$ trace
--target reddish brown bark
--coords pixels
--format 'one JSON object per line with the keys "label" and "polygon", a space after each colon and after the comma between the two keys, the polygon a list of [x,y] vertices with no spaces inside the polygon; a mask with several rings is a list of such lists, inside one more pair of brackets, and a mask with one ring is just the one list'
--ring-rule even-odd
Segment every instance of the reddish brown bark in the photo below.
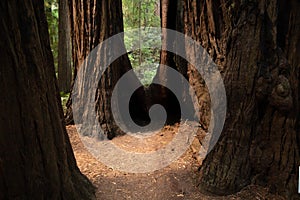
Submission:
{"label": "reddish brown bark", "polygon": [[[215,1],[209,0],[203,1],[185,0],[184,5],[184,32],[200,42],[207,50],[218,65],[223,75],[228,101],[228,112],[223,132],[218,144],[205,160],[201,169],[201,189],[218,194],[226,194],[236,192],[246,185],[252,183],[270,186],[272,192],[279,192],[290,199],[297,197],[297,167],[300,161],[299,152],[299,58],[299,11],[299,1]],[[201,79],[194,75],[192,68],[188,70],[191,83]],[[203,85],[199,85],[197,91],[205,91]]]}
{"label": "reddish brown bark", "polygon": [[94,199],[93,187],[86,177],[80,173],[76,163],[63,121],[63,116],[55,77],[53,57],[51,52],[46,18],[44,12],[43,1],[29,1],[5,0],[0,3],[1,22],[0,59],[1,66],[0,71],[1,82],[0,87],[3,94],[0,106],[0,199]]}
{"label": "reddish brown bark", "polygon": [[71,35],[70,31],[69,12],[68,1],[66,0],[60,0],[59,3],[59,34],[58,55],[58,82],[60,91],[67,93],[70,92],[71,86],[72,77],[71,56]]}
{"label": "reddish brown bark", "polygon": [[[121,0],[113,1],[114,0],[102,1],[101,0],[85,1],[74,0],[70,2],[71,18],[72,41],[73,47],[73,61],[75,69],[75,78],[81,64],[91,51],[102,42],[114,35],[123,32],[123,25],[122,4]],[[115,123],[111,109],[111,96],[114,88],[118,80],[127,72],[132,69],[128,56],[125,54],[116,59],[106,70],[102,76],[99,83],[95,99],[96,99],[96,104],[97,116],[101,126],[109,138],[112,138],[123,133]],[[142,117],[147,118],[146,114],[144,89],[140,88],[132,98],[131,103],[135,106],[131,113],[133,118],[137,118]],[[67,104],[68,110],[66,116],[66,124],[73,123],[72,108],[71,98]],[[103,58],[107,55],[111,55],[113,49],[106,48],[108,49],[103,49]],[[138,79],[134,74],[130,83],[134,85],[139,83]],[[124,45],[118,48],[125,48]]]}

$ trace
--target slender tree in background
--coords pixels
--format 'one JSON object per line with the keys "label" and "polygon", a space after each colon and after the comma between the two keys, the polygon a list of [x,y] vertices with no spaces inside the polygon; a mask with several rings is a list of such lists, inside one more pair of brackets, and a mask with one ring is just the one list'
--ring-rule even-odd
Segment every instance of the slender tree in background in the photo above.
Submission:
{"label": "slender tree in background", "polygon": [[[85,1],[73,0],[69,2],[69,6],[71,13],[72,48],[73,62],[75,69],[75,78],[81,64],[91,51],[99,44],[114,35],[123,32],[122,1],[120,0],[97,0]],[[103,75],[99,83],[97,93],[95,98],[97,103],[96,109],[99,122],[101,126],[109,138],[113,138],[115,135],[122,134],[114,120],[111,109],[111,96],[115,85],[123,74],[132,69],[127,54],[120,57],[110,65]],[[139,113],[145,113],[144,98],[145,97],[143,88],[140,88],[131,101],[134,106],[133,115],[142,115]],[[72,102],[70,98],[67,105],[66,123],[73,123],[72,108]],[[132,79],[132,84],[139,82],[139,81],[135,75]],[[107,49],[103,56],[109,55],[111,49]]]}
{"label": "slender tree in background", "polygon": [[70,92],[72,78],[71,57],[71,38],[70,31],[69,14],[68,1],[66,0],[59,0],[59,31],[58,52],[58,82],[60,91],[67,93]]}
{"label": "slender tree in background", "polygon": [[[182,18],[178,17],[176,29],[190,36],[201,44],[206,49],[217,64],[223,76],[228,100],[227,116],[224,128],[219,142],[204,161],[201,171],[200,188],[205,191],[211,192],[215,194],[223,194],[234,193],[250,183],[258,184],[270,187],[271,191],[280,193],[290,199],[297,198],[297,187],[298,167],[300,163],[299,149],[300,143],[299,133],[300,127],[299,107],[300,85],[299,81],[300,77],[300,37],[300,16],[299,12],[300,4],[297,0],[286,1],[282,0],[242,1],[233,0],[229,1],[197,0],[178,0],[181,5],[171,13],[183,14]],[[188,65],[187,73],[191,84],[197,92],[198,98],[207,101],[205,94],[206,89],[201,78],[195,72],[192,66]],[[201,123],[208,124],[208,117],[203,117]]]}
{"label": "slender tree in background", "polygon": [[48,24],[48,29],[50,40],[50,44],[52,51],[52,52],[54,59],[54,63],[56,72],[57,72],[58,58],[58,48],[59,32],[58,28],[59,14],[59,5],[58,0],[44,0],[45,10],[45,12]]}
{"label": "slender tree in background", "polygon": [[1,21],[0,60],[1,65],[0,72],[1,83],[0,87],[3,94],[0,105],[0,195],[0,199],[94,199],[93,187],[86,177],[82,175],[77,166],[63,121],[63,116],[56,83],[53,59],[50,47],[47,25],[44,9],[43,1],[31,1],[3,0],[0,4]]}

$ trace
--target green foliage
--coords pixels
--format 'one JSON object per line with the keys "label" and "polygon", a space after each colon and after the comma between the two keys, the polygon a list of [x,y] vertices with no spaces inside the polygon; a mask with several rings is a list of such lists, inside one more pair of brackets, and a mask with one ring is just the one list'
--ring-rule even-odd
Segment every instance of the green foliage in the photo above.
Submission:
{"label": "green foliage", "polygon": [[128,28],[135,28],[151,26],[152,27],[160,27],[160,20],[159,13],[158,0],[123,0],[122,2],[123,8],[123,12],[124,26],[125,30]]}
{"label": "green foliage", "polygon": [[[160,27],[160,20],[159,13],[158,0],[122,0],[123,8],[123,15],[124,27],[125,31],[129,29],[141,27]],[[143,84],[147,84],[151,83],[152,79],[155,74],[158,66],[153,63],[159,63],[160,54],[160,50],[156,49],[142,48],[140,52],[139,50],[129,53],[129,58],[135,71]],[[48,23],[49,32],[50,40],[51,47],[54,58],[55,68],[57,72],[58,54],[58,15],[59,11],[58,4],[58,0],[45,0],[45,10]],[[131,48],[137,45],[133,43],[133,39],[125,35],[125,44],[127,48]],[[151,34],[147,40],[148,42],[152,42],[153,38],[158,37],[154,35],[152,38]],[[145,46],[149,46],[147,43]]]}
{"label": "green foliage", "polygon": [[[44,2],[46,15],[48,24],[48,28],[50,40],[51,49],[53,54],[55,67],[56,76],[58,75],[57,71],[58,59],[58,41],[59,25],[58,27],[59,20],[58,22],[59,17],[59,13],[58,0],[45,0]],[[66,104],[68,100],[70,93],[68,93],[60,92],[62,106],[65,113],[66,109]]]}
{"label": "green foliage", "polygon": [[45,7],[45,11],[47,19],[48,25],[48,30],[49,32],[51,49],[53,54],[55,67],[55,68],[57,72],[58,54],[58,19],[59,15],[58,4],[58,0],[45,0],[44,3]]}
{"label": "green foliage", "polygon": [[[122,0],[123,8],[124,31],[131,29],[142,27],[160,27],[159,7],[158,6],[159,0]],[[156,49],[146,48],[141,47],[141,49],[131,52],[128,55],[131,62],[132,66],[142,83],[147,85],[151,83],[154,76],[156,72],[160,57],[160,49]],[[142,46],[153,46],[153,42],[156,41],[157,43],[157,35],[148,34],[146,39],[142,41],[148,41]],[[130,49],[138,45],[133,42],[134,40],[133,38],[125,34],[124,41],[125,39],[125,46]],[[160,46],[160,44],[156,44],[154,45]]]}
{"label": "green foliage", "polygon": [[61,101],[64,112],[65,113],[67,108],[66,105],[67,102],[69,98],[70,93],[68,93],[60,92]]}

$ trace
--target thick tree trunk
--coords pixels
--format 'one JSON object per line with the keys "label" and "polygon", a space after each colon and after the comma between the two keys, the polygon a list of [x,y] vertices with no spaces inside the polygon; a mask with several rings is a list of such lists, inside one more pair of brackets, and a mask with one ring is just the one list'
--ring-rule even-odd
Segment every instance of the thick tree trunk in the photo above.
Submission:
{"label": "thick tree trunk", "polygon": [[[114,35],[123,32],[123,25],[122,4],[122,0],[110,0],[104,1],[100,0],[84,1],[74,0],[70,2],[71,16],[72,41],[73,47],[73,63],[75,67],[75,76],[81,65],[84,60],[93,49],[99,44]],[[99,82],[95,100],[96,98],[96,103],[97,117],[101,126],[108,138],[112,138],[123,133],[116,124],[112,114],[111,105],[111,98],[113,90],[118,80],[127,72],[132,69],[128,56],[126,54],[121,56],[117,59],[109,66],[101,77],[101,81]],[[146,108],[144,104],[145,99],[144,89],[140,88],[136,93],[131,100],[131,104],[135,106],[131,113],[133,118],[146,117]],[[70,100],[67,105],[68,109],[67,116],[66,114],[67,123],[72,123],[73,121],[71,102]],[[140,83],[135,74],[129,84],[135,85]],[[110,49],[104,49],[101,51],[105,52],[102,56],[104,57],[111,54]],[[119,48],[126,48],[123,46]]]}
{"label": "thick tree trunk", "polygon": [[[154,104],[159,104],[163,106],[166,110],[167,114],[167,124],[172,124],[180,121],[183,116],[181,114],[180,106],[176,96],[168,88],[161,85],[151,84],[149,88],[148,95],[150,99],[147,106],[149,107]],[[172,78],[168,68],[170,68],[174,69],[181,73],[187,79],[187,74],[186,70],[187,64],[184,59],[181,58],[166,50],[161,50],[160,59],[160,65],[154,78],[154,80],[166,85],[172,84],[170,80]],[[178,23],[181,20],[174,20],[182,15],[176,7],[181,6],[180,1],[174,0],[160,0],[160,8],[161,24],[162,28],[171,29],[173,30],[180,29],[176,27],[183,25]],[[189,94],[189,88],[183,88],[183,79],[181,82],[176,83],[177,87],[182,87],[180,89],[182,92],[182,98],[187,106],[190,104],[191,100]],[[162,46],[167,46],[171,44],[167,44],[169,36],[167,31],[163,30],[162,33]],[[193,108],[187,107],[192,113]],[[176,45],[176,41],[175,43],[172,45]]]}
{"label": "thick tree trunk", "polygon": [[72,77],[71,58],[71,39],[69,18],[69,14],[68,1],[66,0],[59,0],[59,34],[58,55],[58,82],[60,91],[65,92],[65,93],[70,92],[71,86]]}
{"label": "thick tree trunk", "polygon": [[[277,1],[273,0],[253,1],[242,1],[184,0],[183,6],[184,18],[184,32],[202,44],[207,50],[218,65],[223,75],[228,100],[227,117],[221,137],[218,143],[204,161],[201,171],[200,186],[203,190],[218,194],[226,194],[236,192],[248,184],[253,183],[270,186],[271,190],[284,195],[290,199],[297,197],[297,180],[298,174],[297,169],[300,164],[299,149],[300,142],[299,137],[299,77],[300,70],[299,53],[300,49],[299,42],[300,29],[299,24],[299,1]],[[194,75],[193,70],[189,65],[188,70],[191,83],[202,83],[201,78]],[[199,97],[206,92],[203,84],[195,85]],[[208,117],[203,117],[204,123],[209,124]]]}
{"label": "thick tree trunk", "polygon": [[77,167],[70,143],[64,126],[61,106],[55,77],[54,64],[50,46],[46,18],[44,12],[43,1],[31,1],[3,0],[0,4],[1,21],[0,42],[0,61],[1,65],[0,74],[2,96],[0,106],[0,199],[94,199],[93,187],[86,177],[82,175]]}

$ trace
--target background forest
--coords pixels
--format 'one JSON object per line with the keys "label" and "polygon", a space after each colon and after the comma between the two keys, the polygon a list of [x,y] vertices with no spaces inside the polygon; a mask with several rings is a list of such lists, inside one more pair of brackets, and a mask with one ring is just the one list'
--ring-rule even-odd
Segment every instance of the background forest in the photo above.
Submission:
{"label": "background forest", "polygon": [[[160,3],[158,0],[148,0],[144,1],[136,0],[123,0],[122,3],[123,9],[124,31],[136,28],[143,27],[160,27],[160,13],[159,9]],[[129,53],[128,55],[132,65],[138,77],[143,84],[149,85],[152,81],[158,67],[152,64],[154,63],[159,63],[159,57],[160,49],[144,49],[146,48]],[[51,47],[54,59],[56,73],[58,73],[57,64],[58,66],[58,53],[59,19],[59,9],[58,0],[45,0],[45,10],[47,18],[50,38]],[[133,44],[132,39],[125,34],[125,43],[126,47],[131,48],[138,44]],[[63,105],[65,105],[69,94],[61,92],[62,99]]]}

